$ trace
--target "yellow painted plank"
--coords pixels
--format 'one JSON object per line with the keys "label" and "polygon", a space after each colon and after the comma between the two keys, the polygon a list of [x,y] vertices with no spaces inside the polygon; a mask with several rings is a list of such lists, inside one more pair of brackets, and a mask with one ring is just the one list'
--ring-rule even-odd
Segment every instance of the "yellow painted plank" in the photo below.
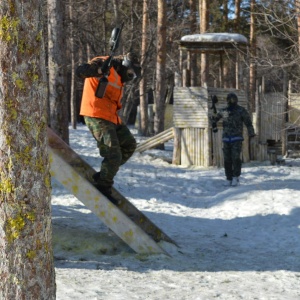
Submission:
{"label": "yellow painted plank", "polygon": [[138,226],[129,218],[116,206],[114,205],[103,195],[88,181],[83,177],[69,164],[50,147],[48,147],[51,164],[51,175],[76,197],[100,219],[105,224],[114,232],[135,251],[138,253],[147,254],[157,254],[166,253],[161,247]]}

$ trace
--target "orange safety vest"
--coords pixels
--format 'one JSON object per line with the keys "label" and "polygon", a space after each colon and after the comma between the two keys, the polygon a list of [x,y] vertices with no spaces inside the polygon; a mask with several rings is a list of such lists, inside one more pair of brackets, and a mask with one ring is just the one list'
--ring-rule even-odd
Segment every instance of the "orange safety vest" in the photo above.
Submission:
{"label": "orange safety vest", "polygon": [[[121,78],[113,66],[110,70],[110,74],[107,79],[108,79],[108,83],[105,94],[103,98],[99,98],[95,96],[95,92],[97,88],[99,81],[100,77],[94,77],[86,78],[84,82],[84,86],[83,91],[80,111],[80,115],[104,119],[116,124],[121,124],[121,119],[118,115],[117,111],[122,109],[121,100],[123,93],[123,83],[121,82]],[[108,57],[99,57],[105,59]]]}

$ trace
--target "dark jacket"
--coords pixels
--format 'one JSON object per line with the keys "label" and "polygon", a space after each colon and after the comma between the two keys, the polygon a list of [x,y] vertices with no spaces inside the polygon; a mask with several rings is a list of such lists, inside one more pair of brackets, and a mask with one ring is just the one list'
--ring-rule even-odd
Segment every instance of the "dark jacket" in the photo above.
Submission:
{"label": "dark jacket", "polygon": [[217,122],[221,119],[223,119],[223,134],[222,138],[223,142],[230,143],[238,141],[244,141],[243,134],[243,123],[247,127],[248,133],[250,137],[254,136],[255,134],[251,119],[249,114],[247,110],[243,107],[238,105],[235,105],[231,107],[229,106],[219,111],[216,116],[212,117],[214,121]]}

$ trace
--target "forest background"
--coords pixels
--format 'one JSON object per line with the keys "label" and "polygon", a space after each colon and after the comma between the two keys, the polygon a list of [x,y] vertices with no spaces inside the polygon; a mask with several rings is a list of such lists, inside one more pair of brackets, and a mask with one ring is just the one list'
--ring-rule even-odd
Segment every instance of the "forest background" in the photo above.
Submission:
{"label": "forest background", "polygon": [[[109,40],[112,29],[124,22],[121,44],[118,53],[125,53],[132,50],[140,54],[143,72],[141,78],[127,85],[123,99],[123,109],[121,113],[126,122],[134,122],[136,115],[136,109],[139,104],[141,120],[140,129],[142,135],[149,135],[147,104],[155,103],[154,135],[164,130],[164,106],[172,100],[175,73],[180,75],[178,40],[185,35],[211,32],[216,33],[236,33],[244,35],[250,42],[243,62],[244,78],[248,79],[247,85],[251,110],[255,111],[255,96],[257,88],[263,79],[265,91],[278,91],[287,93],[287,81],[292,82],[292,91],[297,92],[299,79],[300,15],[298,1],[268,1],[214,0],[210,1],[200,0],[135,1],[131,0],[113,1],[90,1],[86,2],[70,0],[61,2],[59,9],[52,9],[48,3],[48,29],[48,56],[50,114],[51,126],[64,140],[68,142],[67,121],[72,121],[74,129],[78,120],[78,114],[82,89],[82,81],[74,76],[74,71],[77,65],[88,60],[97,55],[110,55]],[[218,61],[211,56],[206,66],[208,86],[213,86],[218,80]],[[226,76],[225,87],[234,87],[235,77],[233,63],[229,57],[223,69]],[[194,85],[199,86],[203,84],[199,75],[202,71],[201,60],[197,60],[193,66],[195,76]]]}

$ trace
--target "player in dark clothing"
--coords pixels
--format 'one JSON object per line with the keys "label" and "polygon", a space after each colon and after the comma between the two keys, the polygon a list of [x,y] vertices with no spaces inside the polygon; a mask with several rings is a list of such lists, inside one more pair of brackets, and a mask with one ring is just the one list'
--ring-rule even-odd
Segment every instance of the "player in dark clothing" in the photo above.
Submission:
{"label": "player in dark clothing", "polygon": [[226,186],[237,186],[239,183],[239,177],[241,174],[241,168],[242,162],[240,156],[242,148],[243,136],[243,123],[247,127],[249,138],[256,136],[254,130],[252,123],[251,118],[247,110],[243,107],[238,105],[238,99],[237,95],[233,93],[229,93],[227,96],[227,107],[221,110],[215,115],[212,118],[212,122],[216,123],[221,119],[223,119],[223,134],[222,138],[223,144],[224,164],[226,179]]}

